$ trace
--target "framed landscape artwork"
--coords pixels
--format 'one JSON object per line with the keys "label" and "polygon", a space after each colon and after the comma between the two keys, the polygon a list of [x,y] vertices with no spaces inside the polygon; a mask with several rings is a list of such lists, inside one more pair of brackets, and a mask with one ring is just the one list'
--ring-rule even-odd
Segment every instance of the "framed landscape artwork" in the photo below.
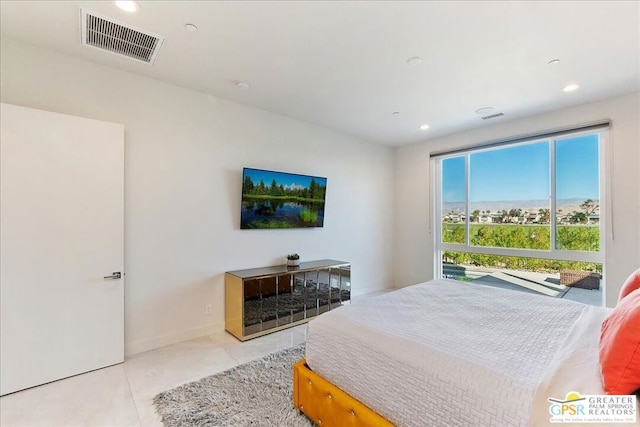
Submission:
{"label": "framed landscape artwork", "polygon": [[243,168],[241,219],[241,229],[305,228],[314,227],[323,227],[327,178],[249,168]]}

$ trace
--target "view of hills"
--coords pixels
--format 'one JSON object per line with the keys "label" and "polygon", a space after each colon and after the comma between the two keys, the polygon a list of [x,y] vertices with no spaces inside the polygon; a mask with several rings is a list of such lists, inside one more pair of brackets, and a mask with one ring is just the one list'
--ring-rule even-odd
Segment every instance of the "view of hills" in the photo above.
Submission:
{"label": "view of hills", "polygon": [[[475,202],[470,202],[470,211],[472,212],[477,209],[481,211],[489,210],[493,212],[504,210],[521,209],[534,212],[541,208],[549,209],[550,203],[546,198],[541,200],[521,200],[497,201]],[[557,199],[557,208],[564,212],[581,211],[580,206],[587,198],[571,198],[569,199]],[[443,203],[442,213],[446,214],[452,211],[457,212],[463,212],[465,209],[465,203]]]}

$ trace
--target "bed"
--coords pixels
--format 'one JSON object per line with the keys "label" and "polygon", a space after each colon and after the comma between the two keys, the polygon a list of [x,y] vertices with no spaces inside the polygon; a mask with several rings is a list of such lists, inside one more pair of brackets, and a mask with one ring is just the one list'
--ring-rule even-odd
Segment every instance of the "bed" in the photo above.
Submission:
{"label": "bed", "polygon": [[550,425],[549,398],[563,399],[571,390],[583,395],[604,394],[598,358],[598,341],[601,323],[612,309],[588,306],[575,302],[442,279],[405,288],[345,306],[323,315],[309,323],[306,348],[306,360],[299,362],[294,370],[294,405],[319,425],[467,426],[472,425],[503,426]]}

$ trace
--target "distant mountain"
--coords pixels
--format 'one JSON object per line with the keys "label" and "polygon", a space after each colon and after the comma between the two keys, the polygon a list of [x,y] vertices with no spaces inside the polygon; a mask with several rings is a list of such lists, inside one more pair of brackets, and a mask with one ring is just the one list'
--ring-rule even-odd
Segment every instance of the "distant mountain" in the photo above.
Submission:
{"label": "distant mountain", "polygon": [[[470,202],[470,211],[478,210],[483,211],[488,210],[492,212],[515,209],[519,209],[532,211],[536,211],[541,208],[549,209],[550,205],[550,201],[545,199],[540,200],[505,201]],[[580,210],[579,207],[588,198],[572,198],[568,199],[558,199],[556,208],[561,209],[565,212],[570,212],[574,210]],[[463,212],[465,208],[464,203],[443,203],[443,215],[452,211],[457,212]]]}
{"label": "distant mountain", "polygon": [[298,184],[293,183],[290,185],[283,185],[284,189],[289,191],[302,190],[306,188],[306,187],[303,186]]}

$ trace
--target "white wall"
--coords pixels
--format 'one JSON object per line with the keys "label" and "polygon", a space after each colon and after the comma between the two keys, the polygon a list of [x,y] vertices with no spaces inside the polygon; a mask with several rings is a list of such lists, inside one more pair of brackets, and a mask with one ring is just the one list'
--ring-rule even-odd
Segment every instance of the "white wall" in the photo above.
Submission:
{"label": "white wall", "polygon": [[434,243],[429,227],[431,219],[428,200],[431,175],[429,157],[432,151],[464,147],[475,144],[523,134],[580,124],[602,119],[611,119],[612,167],[607,172],[607,179],[612,185],[612,192],[609,196],[612,201],[613,237],[611,227],[607,228],[605,275],[607,306],[615,305],[621,285],[628,275],[640,266],[640,169],[638,161],[640,154],[640,92],[629,95],[545,114],[489,126],[479,129],[433,139],[425,142],[399,148],[395,152],[395,225],[394,270],[395,286],[405,286],[433,278]]}
{"label": "white wall", "polygon": [[[1,48],[1,102],[125,124],[125,331],[126,353],[130,354],[221,330],[224,326],[224,271],[281,264],[286,253],[299,252],[304,260],[331,258],[352,262],[353,293],[359,294],[392,286],[393,194],[393,152],[391,148],[368,143],[293,119],[219,99],[179,87],[4,39]],[[325,224],[323,229],[285,230],[239,230],[242,166],[324,176],[328,178]],[[213,304],[213,315],[204,315],[205,304]]]}

